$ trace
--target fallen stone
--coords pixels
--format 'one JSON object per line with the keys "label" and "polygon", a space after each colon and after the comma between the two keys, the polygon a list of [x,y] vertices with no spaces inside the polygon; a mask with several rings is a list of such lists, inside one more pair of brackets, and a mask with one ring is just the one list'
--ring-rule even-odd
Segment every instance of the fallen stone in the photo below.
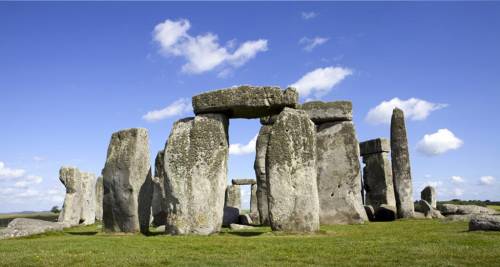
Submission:
{"label": "fallen stone", "polygon": [[87,172],[81,172],[81,184],[82,182],[81,191],[81,203],[82,205],[80,217],[80,223],[84,225],[90,225],[95,223],[95,213],[96,215],[95,207],[96,209],[95,202],[95,175]]}
{"label": "fallen stone", "polygon": [[233,224],[231,224],[230,227],[230,229],[235,230],[247,230],[254,229],[255,227],[247,225]]}
{"label": "fallen stone", "polygon": [[319,124],[327,122],[346,121],[352,121],[352,103],[349,101],[323,102],[321,101],[313,101],[311,102],[307,102],[299,106],[298,108],[305,111],[309,117],[315,124]]}
{"label": "fallen stone", "polygon": [[98,221],[102,221],[103,215],[103,193],[104,195],[103,188],[103,177],[99,176],[96,181],[95,188],[95,198],[96,202],[95,207],[95,219]]}
{"label": "fallen stone", "polygon": [[372,154],[365,154],[362,159],[362,160],[365,165],[363,169],[363,176],[365,195],[365,204],[370,205],[376,210],[380,205],[385,204],[391,206],[396,207],[391,165],[391,164],[388,158],[388,153],[384,152]]}
{"label": "fallen stone", "polygon": [[414,206],[412,194],[413,191],[411,174],[410,161],[404,115],[403,111],[398,108],[394,108],[391,120],[391,141],[392,171],[394,183],[396,204],[399,218],[409,218],[413,217],[414,210]]}
{"label": "fallen stone", "polygon": [[152,210],[153,221],[152,224],[155,226],[165,225],[166,219],[166,210],[167,208],[164,183],[165,185],[164,159],[164,150],[162,150],[157,153],[155,160],[155,173],[152,180],[153,184]]}
{"label": "fallen stone", "polygon": [[426,215],[424,213],[416,211],[414,211],[414,215],[413,218],[418,219],[427,219]]}
{"label": "fallen stone", "polygon": [[0,239],[6,239],[27,236],[44,233],[51,231],[61,231],[65,228],[71,226],[66,223],[52,222],[34,219],[24,218],[16,218],[8,224],[7,228],[0,230]]}
{"label": "fallen stone", "polygon": [[496,213],[497,212],[493,209],[488,208],[475,205],[463,205],[447,204],[443,204],[438,206],[439,212],[440,210],[443,215],[451,215],[455,214],[459,215],[472,214],[487,214],[491,215]]}
{"label": "fallen stone", "polygon": [[166,228],[165,225],[161,225],[155,228],[156,233],[157,232],[165,232]]}
{"label": "fallen stone", "polygon": [[483,231],[500,231],[500,216],[488,215],[482,215],[471,219],[469,223],[469,231],[474,231],[478,230]]}
{"label": "fallen stone", "polygon": [[256,184],[256,180],[254,179],[232,179],[232,184],[235,185],[252,185]]}
{"label": "fallen stone", "polygon": [[230,88],[203,93],[192,98],[193,109],[195,114],[212,113],[222,113],[231,118],[258,118],[279,113],[286,107],[295,107],[298,102],[298,94],[296,90],[292,88],[282,90],[278,87],[270,87],[266,86],[262,87],[252,86],[240,86],[238,87]]}
{"label": "fallen stone", "polygon": [[429,203],[433,209],[436,209],[437,205],[437,203],[436,190],[431,186],[426,186],[421,192],[421,199],[427,201],[427,203]]}
{"label": "fallen stone", "polygon": [[360,143],[360,152],[361,156],[369,155],[372,154],[376,154],[384,152],[390,152],[390,144],[388,140],[383,138],[376,138],[378,139],[374,139],[366,141]]}
{"label": "fallen stone", "polygon": [[253,221],[250,216],[249,214],[241,214],[243,215],[239,215],[239,223],[243,225],[253,225]]}
{"label": "fallen stone", "polygon": [[445,217],[439,212],[439,211],[435,209],[426,201],[422,199],[422,200],[419,201],[418,205],[415,206],[415,210],[424,213],[426,217],[436,219],[440,219]]}
{"label": "fallen stone", "polygon": [[313,232],[319,230],[319,212],[318,193],[316,177],[316,145],[315,126],[304,111],[285,108],[280,114],[270,133],[266,159],[266,171],[269,188],[269,213],[271,224],[271,228],[275,231],[308,232]]}
{"label": "fallen stone", "polygon": [[368,220],[362,201],[361,190],[361,178],[359,158],[359,145],[357,141],[353,123],[348,121],[325,123],[318,126],[316,135],[317,139],[317,180],[320,208],[320,223],[325,225],[334,224],[353,224],[362,223]]}
{"label": "fallen stone", "polygon": [[83,202],[81,193],[82,189],[81,173],[77,168],[71,167],[62,167],[59,172],[59,178],[60,180],[66,188],[66,193],[63,206],[58,219],[59,222],[66,223],[72,226],[79,225],[81,216]]}
{"label": "fallen stone", "polygon": [[223,226],[228,226],[233,223],[239,223],[239,218],[241,206],[241,191],[239,185],[230,185],[226,187],[225,198],[224,210],[223,221]]}
{"label": "fallen stone", "polygon": [[385,205],[387,204],[382,204],[376,209],[375,214],[375,220],[378,221],[393,221],[397,219],[397,210],[395,206]]}
{"label": "fallen stone", "polygon": [[106,232],[139,232],[148,233],[151,213],[152,189],[152,182],[150,160],[148,130],[140,128],[134,128],[113,133],[109,146],[105,166],[102,173],[103,177],[104,194],[103,199],[103,227]]}
{"label": "fallen stone", "polygon": [[227,116],[220,114],[205,114],[177,121],[174,125],[165,148],[165,193],[167,201],[167,210],[166,231],[170,234],[188,234],[207,235],[219,232],[222,224],[224,209],[224,194],[226,187],[227,177],[228,141],[227,133],[228,121]]}
{"label": "fallen stone", "polygon": [[365,205],[364,208],[367,215],[367,217],[369,220],[370,221],[374,221],[375,219],[375,213],[373,207],[369,205]]}
{"label": "fallen stone", "polygon": [[271,131],[272,126],[263,125],[260,130],[256,142],[256,152],[254,165],[255,175],[256,173],[257,191],[256,193],[257,197],[257,201],[260,223],[261,224],[266,226],[270,225],[269,215],[268,198],[268,185],[266,171],[266,158],[267,148],[269,140],[269,135]]}

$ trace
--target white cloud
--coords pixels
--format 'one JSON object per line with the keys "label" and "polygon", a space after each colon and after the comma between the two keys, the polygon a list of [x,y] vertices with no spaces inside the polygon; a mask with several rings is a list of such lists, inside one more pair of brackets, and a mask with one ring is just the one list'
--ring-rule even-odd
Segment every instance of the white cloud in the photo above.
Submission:
{"label": "white cloud", "polygon": [[453,183],[464,183],[465,181],[465,179],[463,177],[459,176],[452,176],[451,179]]}
{"label": "white cloud", "polygon": [[43,180],[43,178],[39,176],[33,175],[29,175],[25,177],[24,177],[16,182],[14,185],[15,187],[20,188],[26,188],[32,185],[36,184],[40,184]]}
{"label": "white cloud", "polygon": [[172,103],[166,107],[160,110],[156,110],[150,111],[141,118],[149,122],[153,122],[165,119],[166,118],[180,115],[188,113],[192,111],[192,106],[190,100],[186,98],[181,98]]}
{"label": "white cloud", "polygon": [[197,74],[212,70],[217,67],[222,66],[227,68],[228,66],[237,67],[243,65],[249,60],[255,57],[257,53],[267,51],[267,40],[263,39],[247,41],[242,44],[235,50],[231,51],[236,45],[234,40],[230,40],[225,46],[221,46],[218,41],[218,36],[212,33],[207,33],[202,35],[192,36],[187,33],[191,26],[189,21],[185,19],[174,21],[168,19],[154,27],[153,39],[160,44],[161,50],[165,55],[178,56],[182,57],[187,61],[182,67],[182,71],[188,73]]}
{"label": "white cloud", "polygon": [[299,44],[300,44],[304,45],[303,49],[308,52],[310,52],[316,47],[325,43],[329,40],[328,38],[320,37],[315,37],[311,39],[306,37],[304,37],[299,40]]}
{"label": "white cloud", "polygon": [[44,157],[36,156],[34,156],[33,159],[34,161],[39,162],[43,161],[46,159]]}
{"label": "white cloud", "polygon": [[452,191],[452,195],[456,197],[459,197],[463,195],[464,194],[464,190],[460,188],[454,188]]}
{"label": "white cloud", "polygon": [[463,145],[463,141],[456,137],[452,132],[447,129],[439,129],[436,133],[424,135],[423,139],[420,140],[417,145],[417,150],[422,153],[429,156],[433,156],[437,155],[442,154],[450,150],[454,150],[459,148]]}
{"label": "white cloud", "polygon": [[483,185],[492,185],[494,183],[495,179],[493,176],[484,176],[480,177],[480,184]]}
{"label": "white cloud", "polygon": [[22,177],[26,172],[25,170],[21,169],[13,169],[6,167],[5,166],[4,162],[1,162],[0,160],[0,178],[15,178]]}
{"label": "white cloud", "polygon": [[368,122],[372,124],[389,124],[391,120],[392,113],[394,108],[397,107],[403,110],[405,114],[405,119],[416,120],[423,120],[427,118],[430,114],[433,111],[441,109],[447,106],[447,104],[438,104],[429,102],[421,99],[415,98],[411,98],[406,100],[402,100],[398,98],[394,98],[388,101],[384,101],[369,111],[365,119]]}
{"label": "white cloud", "polygon": [[318,14],[314,12],[310,11],[312,12],[302,12],[301,15],[304,20],[307,20],[312,19],[318,16]]}
{"label": "white cloud", "polygon": [[314,94],[317,99],[329,92],[332,88],[343,80],[343,79],[352,74],[352,70],[346,68],[338,67],[334,67],[330,66],[332,67],[318,68],[302,76],[299,80],[289,86],[297,89],[301,97],[306,97],[310,95],[310,94]]}
{"label": "white cloud", "polygon": [[256,142],[258,135],[255,135],[254,138],[251,139],[248,144],[242,145],[244,144],[235,143],[237,144],[230,144],[229,150],[229,154],[236,155],[240,155],[249,154],[255,152]]}

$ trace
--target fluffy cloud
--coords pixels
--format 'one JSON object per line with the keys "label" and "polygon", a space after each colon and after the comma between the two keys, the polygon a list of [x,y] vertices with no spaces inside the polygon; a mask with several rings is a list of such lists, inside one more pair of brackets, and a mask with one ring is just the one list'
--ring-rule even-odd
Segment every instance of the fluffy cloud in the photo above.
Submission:
{"label": "fluffy cloud", "polygon": [[317,37],[311,39],[306,37],[304,37],[299,40],[299,44],[303,45],[304,46],[303,49],[308,52],[311,52],[314,48],[327,42],[329,38]]}
{"label": "fluffy cloud", "polygon": [[368,122],[372,124],[389,124],[391,119],[392,113],[394,108],[397,107],[403,110],[405,114],[405,119],[416,120],[423,120],[427,118],[433,111],[441,109],[447,106],[447,104],[439,104],[433,103],[420,99],[415,98],[411,98],[406,100],[402,100],[398,98],[394,98],[388,101],[384,101],[369,111],[365,119]]}
{"label": "fluffy cloud", "polygon": [[301,15],[304,20],[307,20],[312,19],[316,17],[317,17],[318,14],[314,12],[310,11],[312,12],[302,12]]}
{"label": "fluffy cloud", "polygon": [[453,183],[464,183],[465,181],[465,179],[463,177],[459,176],[452,176],[451,179]]}
{"label": "fluffy cloud", "polygon": [[492,185],[494,183],[495,179],[493,176],[484,176],[480,177],[480,184],[483,185]]}
{"label": "fluffy cloud", "polygon": [[328,93],[333,87],[339,83],[348,76],[352,74],[352,70],[346,68],[338,67],[334,67],[330,66],[332,67],[318,68],[302,76],[299,80],[289,86],[294,87],[298,90],[301,97],[306,97],[312,94],[317,98],[318,98]]}
{"label": "fluffy cloud", "polygon": [[458,197],[462,196],[464,194],[464,190],[460,188],[454,188],[451,193],[452,193],[453,196]]}
{"label": "fluffy cloud", "polygon": [[153,122],[161,120],[167,118],[184,114],[188,113],[192,111],[192,106],[190,100],[186,98],[181,98],[172,103],[163,109],[150,111],[141,118],[149,122]]}
{"label": "fluffy cloud", "polygon": [[22,169],[13,169],[6,167],[5,166],[4,162],[1,162],[0,160],[0,179],[3,178],[18,178],[23,176],[24,174],[25,176],[26,171]]}
{"label": "fluffy cloud", "polygon": [[18,188],[26,188],[32,185],[36,184],[40,184],[43,180],[43,178],[39,176],[33,175],[29,175],[27,176],[22,178],[15,183],[14,186]]}
{"label": "fluffy cloud", "polygon": [[256,144],[256,142],[258,135],[255,135],[254,138],[253,138],[246,144],[245,145],[237,143],[235,144],[230,144],[229,150],[229,154],[234,155],[242,155],[249,154],[255,152]]}
{"label": "fluffy cloud", "polygon": [[422,153],[429,156],[433,156],[437,155],[442,154],[450,150],[454,150],[459,148],[463,145],[463,141],[456,137],[452,132],[447,129],[440,129],[435,133],[431,134],[427,134],[418,142],[417,146],[417,150]]}
{"label": "fluffy cloud", "polygon": [[257,53],[267,51],[267,40],[263,39],[247,41],[240,45],[236,50],[232,49],[235,45],[233,40],[227,43],[226,46],[221,46],[218,41],[218,36],[212,33],[194,36],[189,35],[188,31],[191,26],[190,22],[185,19],[174,21],[168,19],[163,22],[155,26],[153,33],[153,39],[159,43],[162,53],[168,56],[178,56],[183,57],[187,62],[182,66],[182,71],[187,73],[196,74],[202,73],[213,69],[220,66],[225,68],[229,67],[238,67],[244,64],[249,60],[255,57]]}

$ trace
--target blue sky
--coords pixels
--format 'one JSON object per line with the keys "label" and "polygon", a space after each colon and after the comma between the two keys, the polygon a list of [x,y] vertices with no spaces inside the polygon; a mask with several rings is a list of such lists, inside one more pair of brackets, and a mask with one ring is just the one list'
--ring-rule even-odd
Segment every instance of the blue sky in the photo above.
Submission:
{"label": "blue sky", "polygon": [[[325,101],[352,100],[354,108],[354,119],[359,140],[389,136],[388,111],[395,105],[406,110],[415,198],[426,183],[436,185],[439,199],[459,198],[500,200],[499,146],[500,54],[500,3],[328,3],[324,2],[306,3],[227,3],[91,2],[0,3],[0,118],[3,129],[0,140],[0,212],[27,210],[45,210],[62,203],[64,188],[58,179],[58,171],[61,165],[71,165],[99,174],[104,165],[107,147],[112,133],[123,128],[142,127],[149,128],[152,158],[164,145],[174,121],[192,115],[188,105],[190,97],[201,92],[243,84],[288,86],[296,85],[301,93],[301,100],[320,99]],[[230,121],[230,142],[233,146],[229,164],[229,178],[254,177],[252,140],[260,127],[258,120],[239,120]]]}

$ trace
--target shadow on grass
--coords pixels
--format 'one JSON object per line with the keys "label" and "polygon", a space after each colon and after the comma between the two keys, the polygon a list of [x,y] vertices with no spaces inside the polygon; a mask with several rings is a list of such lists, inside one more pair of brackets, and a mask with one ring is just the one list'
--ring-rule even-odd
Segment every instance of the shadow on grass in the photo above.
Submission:
{"label": "shadow on grass", "polygon": [[241,237],[245,237],[258,236],[264,234],[264,232],[259,232],[241,231],[232,231],[230,232],[226,232],[225,234],[241,236]]}
{"label": "shadow on grass", "polygon": [[90,236],[98,234],[98,232],[96,231],[89,231],[87,232],[68,232],[66,233],[72,235],[85,236]]}
{"label": "shadow on grass", "polygon": [[150,232],[152,231],[142,234],[147,237],[156,236],[162,235],[166,235],[166,233],[164,232]]}

